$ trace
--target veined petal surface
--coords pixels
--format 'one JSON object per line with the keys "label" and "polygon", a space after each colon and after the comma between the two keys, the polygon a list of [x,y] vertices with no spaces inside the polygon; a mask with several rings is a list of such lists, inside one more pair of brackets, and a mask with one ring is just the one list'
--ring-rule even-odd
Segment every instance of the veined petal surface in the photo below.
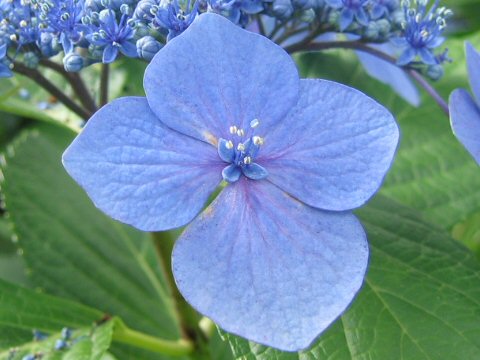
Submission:
{"label": "veined petal surface", "polygon": [[253,119],[258,118],[265,128],[280,121],[295,104],[298,97],[299,80],[297,71],[293,61],[285,51],[264,37],[244,30],[218,14],[208,13],[200,15],[184,33],[173,39],[153,58],[145,73],[144,86],[149,104],[160,120],[170,127],[180,132],[215,145],[218,138],[228,138],[230,125],[246,128]]}
{"label": "veined petal surface", "polygon": [[361,286],[368,261],[368,247],[364,231],[358,220],[350,213],[327,212],[310,207],[296,200],[266,180],[255,181],[243,179],[233,185],[227,186],[215,201],[197,218],[191,223],[176,243],[173,253],[173,271],[178,288],[189,303],[224,329],[251,340],[283,350],[294,351],[305,348],[343,312]]}
{"label": "veined petal surface", "polygon": [[[384,83],[389,85],[404,99],[412,105],[416,107],[420,105],[420,93],[404,70],[393,64],[391,64],[372,55],[358,50],[356,53],[361,63],[368,74],[374,78]],[[384,44],[369,44],[368,46],[382,51],[393,56],[394,52],[393,47],[389,42]]]}
{"label": "veined petal surface", "polygon": [[359,91],[337,83],[323,80],[301,80],[300,100],[280,126],[265,134],[265,143],[260,152],[256,161],[268,171],[269,175],[267,179],[298,199],[312,206],[327,210],[343,211],[358,207],[364,204],[380,186],[387,171],[391,164],[398,142],[398,128],[392,115],[382,106]]}
{"label": "veined petal surface", "polygon": [[224,165],[218,157],[216,149],[206,143],[183,135],[170,129],[161,123],[150,109],[145,98],[135,97],[117,99],[96,112],[79,135],[64,153],[63,162],[67,171],[86,191],[97,207],[113,218],[146,231],[163,230],[178,227],[187,223],[201,210],[210,194],[221,181],[221,171]]}
{"label": "veined petal surface", "polygon": [[471,154],[480,166],[480,109],[467,91],[463,89],[457,89],[450,95],[449,104],[451,126],[455,135],[458,139]]}
{"label": "veined petal surface", "polygon": [[469,76],[470,86],[473,92],[477,103],[480,107],[480,53],[473,47],[471,43],[466,42],[466,55],[468,72]]}

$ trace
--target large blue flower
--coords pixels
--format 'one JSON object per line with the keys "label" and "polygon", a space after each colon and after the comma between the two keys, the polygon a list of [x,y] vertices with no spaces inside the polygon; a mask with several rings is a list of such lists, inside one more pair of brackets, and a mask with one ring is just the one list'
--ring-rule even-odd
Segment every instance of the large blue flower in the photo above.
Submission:
{"label": "large blue flower", "polygon": [[470,43],[466,43],[466,52],[467,66],[469,75],[470,85],[474,95],[473,98],[465,89],[456,89],[450,96],[449,105],[451,125],[454,133],[459,140],[475,159],[478,164],[480,164],[480,53],[476,51]]}
{"label": "large blue flower", "polygon": [[[85,189],[98,207],[114,218],[144,230],[166,230],[190,223],[176,244],[173,254],[173,272],[180,291],[193,306],[226,330],[263,344],[291,351],[305,348],[343,312],[361,286],[368,261],[368,246],[362,225],[348,210],[363,205],[378,188],[392,160],[398,140],[398,129],[390,113],[372,99],[349,87],[323,80],[299,80],[294,63],[282,49],[262,36],[243,30],[218,14],[205,14],[199,16],[185,32],[172,40],[154,57],[145,74],[144,85],[147,97],[121,98],[100,109],[65,153],[63,159],[66,169]],[[222,183],[227,185],[212,204],[198,216],[209,196]]]}

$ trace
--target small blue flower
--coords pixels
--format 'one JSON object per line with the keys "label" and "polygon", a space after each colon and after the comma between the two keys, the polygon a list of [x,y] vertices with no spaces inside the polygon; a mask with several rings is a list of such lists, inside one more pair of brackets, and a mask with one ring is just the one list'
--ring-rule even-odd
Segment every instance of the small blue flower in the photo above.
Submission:
{"label": "small blue flower", "polygon": [[[219,15],[208,13],[199,16],[185,32],[169,43],[155,56],[146,71],[144,82],[146,97],[127,97],[116,100],[99,110],[89,121],[82,132],[64,153],[63,162],[68,172],[87,192],[97,206],[114,218],[146,231],[173,229],[190,223],[176,244],[173,254],[173,271],[179,289],[192,306],[226,330],[257,342],[285,350],[293,351],[305,348],[343,312],[361,286],[368,261],[368,247],[362,226],[350,210],[364,204],[378,188],[392,160],[398,142],[398,130],[392,115],[382,106],[358,91],[333,82],[321,80],[300,80],[294,62],[286,52],[264,37],[244,30]],[[198,216],[209,197],[222,182],[225,186],[213,203]]]}
{"label": "small blue flower", "polygon": [[370,3],[370,10],[371,18],[375,20],[380,18],[384,16],[388,16],[391,12],[397,9],[399,4],[399,0],[371,0]]}
{"label": "small blue flower", "polygon": [[391,39],[392,43],[396,46],[403,48],[403,52],[397,61],[397,65],[406,65],[413,61],[418,55],[424,64],[431,65],[436,65],[442,60],[434,55],[434,49],[442,45],[445,39],[442,35],[446,25],[446,19],[451,16],[452,12],[444,7],[438,8],[439,0],[436,0],[429,10],[427,11],[428,0],[414,0],[411,2],[405,0],[403,6],[405,19],[402,25],[403,29],[403,36],[399,37],[395,37]]}
{"label": "small blue flower", "polygon": [[340,9],[340,17],[339,22],[340,30],[343,31],[349,27],[355,19],[362,25],[367,26],[369,20],[366,8],[370,0],[324,0],[328,5],[335,9]]}
{"label": "small blue flower", "polygon": [[465,89],[456,89],[450,96],[449,102],[450,118],[452,129],[457,138],[470,153],[480,166],[480,54],[470,43],[466,43],[466,50],[467,66],[469,75],[470,85],[474,96],[472,97]]}
{"label": "small blue flower", "polygon": [[192,8],[190,0],[187,3],[185,9],[182,8],[177,0],[174,0],[165,7],[160,7],[157,9],[153,23],[154,25],[168,30],[168,35],[167,39],[168,41],[180,34],[188,28],[198,14],[198,2],[195,2]]}
{"label": "small blue flower", "polygon": [[83,32],[88,28],[81,23],[81,19],[84,14],[83,9],[84,2],[79,0],[56,1],[42,0],[38,2],[40,13],[39,15],[45,22],[49,28],[48,30],[60,35],[60,41],[66,54],[72,52],[74,44],[80,40]]}
{"label": "small blue flower", "polygon": [[119,22],[117,24],[116,13],[110,9],[104,9],[99,14],[99,24],[95,32],[86,36],[90,43],[96,46],[104,46],[102,62],[105,63],[112,63],[116,58],[119,51],[129,57],[137,57],[137,50],[135,45],[131,41],[134,36],[134,31],[127,21],[129,18],[127,14],[123,13]]}

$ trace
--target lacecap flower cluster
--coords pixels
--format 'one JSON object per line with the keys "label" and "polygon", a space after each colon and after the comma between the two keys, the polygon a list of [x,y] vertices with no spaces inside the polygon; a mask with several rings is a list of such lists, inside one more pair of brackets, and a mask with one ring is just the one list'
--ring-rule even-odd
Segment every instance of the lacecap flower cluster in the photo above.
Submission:
{"label": "lacecap flower cluster", "polygon": [[153,57],[167,42],[187,29],[199,14],[209,12],[220,14],[239,26],[248,27],[264,34],[279,44],[285,46],[293,40],[303,41],[328,32],[343,32],[356,35],[366,42],[380,43],[391,42],[397,47],[400,65],[408,64],[422,67],[435,67],[426,74],[441,74],[439,67],[447,58],[445,52],[437,50],[442,44],[446,20],[451,14],[449,10],[439,6],[438,0],[431,4],[426,0],[399,1],[391,0],[187,0],[0,0],[0,77],[10,77],[17,61],[31,68],[37,67],[41,60],[61,54],[66,71],[76,72],[93,63],[111,63],[121,55],[150,61]]}

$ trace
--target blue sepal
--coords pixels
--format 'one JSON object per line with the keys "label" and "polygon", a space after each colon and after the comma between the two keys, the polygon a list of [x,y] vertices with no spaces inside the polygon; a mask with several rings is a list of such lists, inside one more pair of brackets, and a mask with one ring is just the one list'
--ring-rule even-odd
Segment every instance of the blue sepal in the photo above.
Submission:
{"label": "blue sepal", "polygon": [[218,147],[218,153],[221,159],[225,162],[230,163],[234,161],[235,157],[235,151],[233,147],[233,146],[229,148],[229,141],[226,140],[222,138],[219,140]]}
{"label": "blue sepal", "polygon": [[268,171],[263,167],[255,163],[253,163],[242,167],[242,171],[245,176],[253,180],[258,180],[266,178],[268,175]]}
{"label": "blue sepal", "polygon": [[234,164],[231,164],[227,166],[222,170],[222,175],[224,180],[231,183],[238,181],[242,173],[242,172],[238,166]]}

